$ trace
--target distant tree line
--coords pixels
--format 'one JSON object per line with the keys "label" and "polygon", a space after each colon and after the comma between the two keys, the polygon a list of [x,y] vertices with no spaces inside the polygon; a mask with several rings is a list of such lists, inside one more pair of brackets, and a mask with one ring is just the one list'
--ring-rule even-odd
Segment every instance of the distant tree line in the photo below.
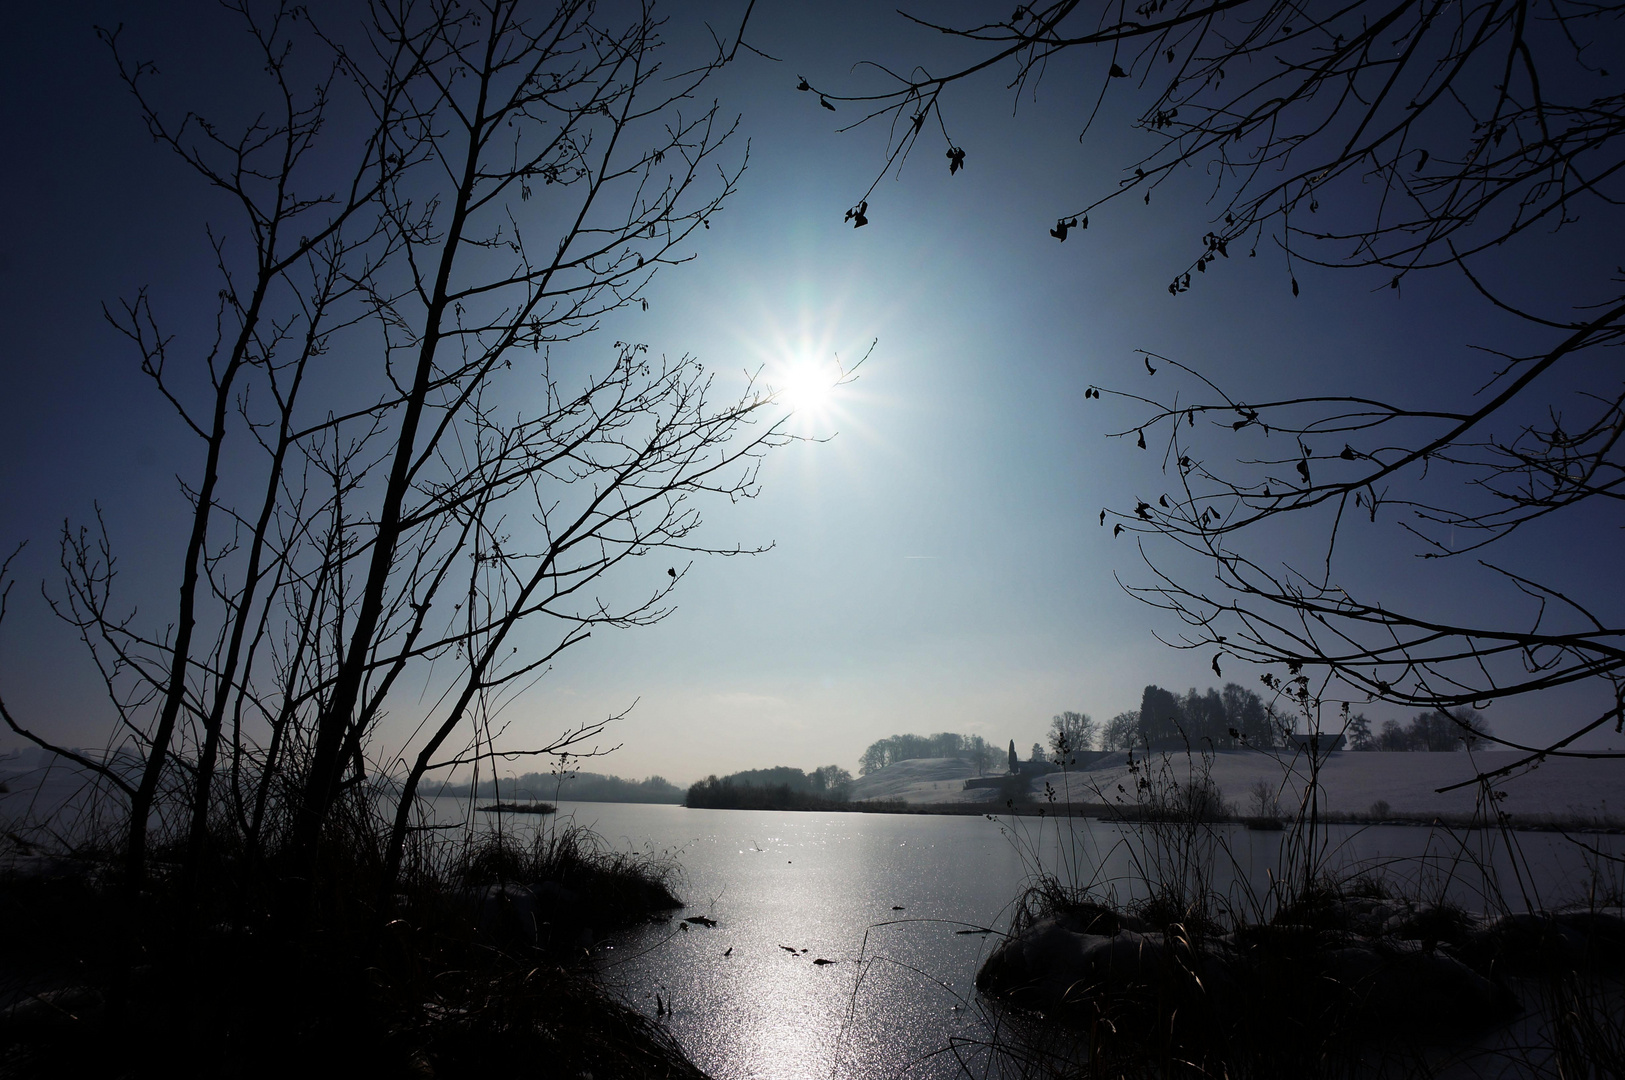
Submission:
{"label": "distant tree line", "polygon": [[[1139,709],[1119,713],[1102,726],[1086,713],[1064,712],[1052,718],[1044,755],[1054,762],[1066,762],[1076,753],[1097,749],[1111,751],[1179,745],[1205,749],[1227,749],[1245,745],[1268,749],[1283,744],[1291,726],[1262,701],[1257,693],[1230,682],[1220,690],[1210,688],[1202,693],[1192,687],[1183,697],[1153,684],[1145,687]],[[1035,754],[1042,749],[1035,743]]]}
{"label": "distant tree line", "polygon": [[783,766],[738,772],[721,778],[713,775],[690,786],[683,802],[691,808],[764,809],[801,809],[846,804],[853,778],[850,772],[838,766],[831,765],[818,768],[809,773],[797,768]]}
{"label": "distant tree line", "polygon": [[[1067,711],[1053,717],[1045,747],[1034,743],[1033,758],[1063,763],[1078,752],[1096,749],[1116,751],[1186,745],[1196,749],[1232,749],[1242,746],[1269,749],[1286,745],[1294,724],[1262,701],[1257,693],[1230,682],[1221,689],[1188,690],[1182,697],[1152,684],[1143,689],[1140,709],[1119,713],[1103,726],[1086,714]],[[1437,711],[1417,713],[1406,725],[1390,718],[1374,733],[1371,721],[1361,713],[1350,715],[1344,728],[1348,749],[1356,751],[1453,751],[1481,746],[1492,731],[1481,713],[1466,708],[1454,710],[1454,719]]]}
{"label": "distant tree line", "polygon": [[[1139,709],[1121,712],[1102,724],[1084,712],[1066,711],[1053,717],[1044,743],[1033,742],[1028,760],[1071,764],[1079,752],[1181,747],[1196,749],[1277,748],[1288,746],[1293,720],[1265,703],[1259,694],[1232,681],[1219,689],[1188,689],[1182,696],[1153,684],[1144,687]],[[1348,749],[1356,751],[1448,751],[1479,746],[1491,732],[1482,714],[1470,709],[1456,709],[1460,724],[1437,712],[1418,713],[1407,725],[1390,719],[1374,732],[1371,721],[1359,712],[1349,717],[1344,730]],[[873,742],[860,757],[860,776],[903,761],[922,758],[957,758],[974,763],[979,776],[1001,764],[1005,753],[981,737],[945,732],[932,735],[895,735]],[[762,774],[800,770],[758,770]]]}
{"label": "distant tree line", "polygon": [[974,763],[979,775],[994,767],[1004,755],[1003,751],[979,735],[967,736],[949,732],[932,735],[894,735],[871,744],[860,757],[860,775],[865,775],[901,761],[924,758],[956,758]]}
{"label": "distant tree line", "polygon": [[470,793],[480,798],[569,800],[591,802],[681,803],[684,790],[659,775],[652,775],[640,781],[590,772],[550,773],[531,772],[515,777],[481,781],[476,792],[467,783],[433,788],[429,794],[467,797]]}
{"label": "distant tree line", "polygon": [[1384,721],[1377,733],[1372,732],[1370,721],[1360,713],[1350,717],[1347,729],[1350,749],[1361,751],[1406,752],[1446,752],[1481,748],[1492,733],[1486,718],[1478,711],[1468,708],[1454,708],[1453,719],[1436,710],[1417,713],[1406,725],[1392,719]]}

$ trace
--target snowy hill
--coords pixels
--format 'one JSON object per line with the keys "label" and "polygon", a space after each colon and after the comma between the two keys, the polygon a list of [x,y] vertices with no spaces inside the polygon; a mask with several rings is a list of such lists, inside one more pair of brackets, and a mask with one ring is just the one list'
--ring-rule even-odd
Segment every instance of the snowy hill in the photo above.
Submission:
{"label": "snowy hill", "polygon": [[[1337,752],[1328,756],[1320,772],[1321,806],[1332,811],[1367,814],[1381,800],[1396,814],[1472,814],[1480,794],[1475,785],[1441,793],[1437,789],[1472,779],[1477,771],[1489,771],[1512,763],[1524,756],[1515,751],[1500,750],[1476,753],[1373,753]],[[1625,764],[1605,760],[1553,759],[1521,775],[1495,781],[1493,789],[1508,793],[1501,806],[1518,818],[1543,816],[1594,817],[1625,814]],[[1310,766],[1306,755],[1237,750],[1212,754],[1209,775],[1241,813],[1255,812],[1251,792],[1261,780],[1280,791],[1280,800],[1290,808],[1298,803]],[[1040,792],[1045,781],[1083,802],[1116,801],[1118,783],[1132,791],[1126,753],[1096,761],[1092,769],[1067,774],[1056,772],[1034,782]],[[1151,754],[1151,766],[1185,782],[1203,758],[1178,755]]]}
{"label": "snowy hill", "polygon": [[902,761],[858,778],[852,785],[850,798],[854,800],[882,799],[924,804],[992,802],[995,793],[993,789],[964,790],[964,781],[978,775],[973,763],[957,758],[923,758]]}
{"label": "snowy hill", "polygon": [[[1440,794],[1436,789],[1473,778],[1476,770],[1492,770],[1520,759],[1518,751],[1466,753],[1375,753],[1339,752],[1329,755],[1320,773],[1321,806],[1330,811],[1365,814],[1380,800],[1395,814],[1471,814],[1480,795],[1474,786]],[[1493,788],[1508,792],[1502,806],[1519,820],[1551,815],[1575,818],[1625,816],[1625,761],[1553,759],[1518,776],[1496,781]],[[858,779],[851,790],[853,799],[893,799],[913,803],[991,803],[999,798],[994,789],[963,790],[964,781],[976,775],[973,765],[959,759],[939,758],[903,761]],[[1211,754],[1210,775],[1227,801],[1243,814],[1256,812],[1251,792],[1260,781],[1267,783],[1289,810],[1296,805],[1307,777],[1308,758],[1283,751],[1278,755],[1247,749]],[[1129,773],[1127,754],[1115,753],[1098,760],[1088,770],[1053,771],[1028,782],[1029,799],[1042,799],[1047,781],[1061,798],[1083,803],[1130,801],[1135,777]],[[1185,754],[1151,754],[1151,766],[1184,784],[1204,759]]]}

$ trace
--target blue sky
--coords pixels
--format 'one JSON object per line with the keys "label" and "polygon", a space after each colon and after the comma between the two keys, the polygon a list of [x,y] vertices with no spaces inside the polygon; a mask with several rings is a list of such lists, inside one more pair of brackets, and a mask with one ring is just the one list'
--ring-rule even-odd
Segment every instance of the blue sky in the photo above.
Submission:
{"label": "blue sky", "polygon": [[[1098,513],[1166,490],[1155,455],[1105,436],[1133,419],[1124,405],[1084,400],[1088,385],[1150,391],[1136,348],[1181,358],[1251,397],[1345,386],[1422,399],[1463,386],[1485,363],[1469,343],[1504,343],[1525,331],[1487,312],[1456,277],[1415,277],[1397,294],[1353,272],[1298,267],[1299,298],[1278,255],[1231,261],[1177,299],[1165,287],[1208,225],[1199,177],[1102,212],[1063,246],[1046,233],[1054,218],[1115,181],[1142,139],[1117,122],[1082,144],[1076,137],[1086,76],[1058,67],[1020,108],[993,78],[949,104],[967,168],[952,178],[934,142],[872,194],[867,228],[842,223],[885,160],[882,130],[836,131],[852,112],[827,113],[793,87],[802,74],[821,86],[872,85],[859,59],[944,61],[939,39],[869,5],[759,4],[748,40],[783,62],[744,57],[713,84],[724,109],[742,116],[736,151],[751,153],[740,193],[696,247],[697,260],[656,279],[647,312],[623,312],[601,332],[730,372],[774,368],[789,356],[872,357],[809,433],[836,437],[789,447],[769,459],[757,501],[708,509],[708,541],[773,546],[759,557],[697,560],[667,621],[653,629],[601,634],[561,657],[551,674],[508,712],[513,743],[637,705],[611,732],[622,748],[594,769],[683,780],[752,766],[854,764],[868,742],[896,732],[960,731],[1026,747],[1063,708],[1105,717],[1137,705],[1144,685],[1210,686],[1209,654],[1172,651],[1154,637],[1178,628],[1119,588],[1148,577],[1137,549],[1098,526]],[[196,452],[139,373],[132,351],[101,321],[100,306],[144,287],[177,333],[196,341],[216,289],[202,225],[212,205],[147,136],[91,27],[125,22],[133,52],[158,58],[177,100],[234,85],[228,23],[214,6],[107,3],[39,5],[0,14],[5,143],[12,166],[0,176],[6,242],[0,250],[0,543],[29,542],[0,641],[0,689],[13,711],[75,745],[104,742],[111,722],[76,637],[51,617],[38,588],[55,584],[55,537],[64,519],[85,522],[98,502],[115,536],[129,600],[158,621],[185,541],[175,476],[194,473]],[[1357,533],[1338,568],[1349,579],[1447,611],[1481,614],[1506,610],[1466,572],[1409,558],[1406,536],[1386,521]],[[1564,305],[1618,248],[1616,219],[1509,261],[1508,279]],[[1620,600],[1615,522],[1584,532],[1534,532],[1516,542],[1527,559],[1561,548],[1552,572],[1603,599]],[[1497,730],[1532,738],[1557,729],[1591,698],[1577,692],[1493,709]],[[1310,561],[1317,532],[1307,521],[1271,534],[1264,549],[1277,560]],[[670,6],[678,50],[693,42],[692,7]],[[737,21],[739,4],[714,3],[709,12],[720,33]],[[1256,687],[1259,673],[1236,664],[1224,677]],[[1377,720],[1403,712],[1380,704],[1367,710]]]}

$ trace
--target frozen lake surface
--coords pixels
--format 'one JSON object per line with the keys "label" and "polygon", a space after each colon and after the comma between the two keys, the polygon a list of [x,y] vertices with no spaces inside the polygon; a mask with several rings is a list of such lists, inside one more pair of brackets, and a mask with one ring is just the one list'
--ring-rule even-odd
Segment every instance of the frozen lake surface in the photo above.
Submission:
{"label": "frozen lake surface", "polygon": [[[977,1046],[989,1036],[989,1017],[974,995],[974,974],[998,935],[958,931],[1007,927],[1012,904],[1041,864],[1125,901],[1144,894],[1143,869],[1156,873],[1157,848],[1142,828],[1077,818],[1072,824],[1037,818],[690,810],[670,805],[565,803],[560,817],[592,828],[615,846],[666,855],[682,868],[677,891],[687,906],[680,914],[715,918],[716,927],[652,924],[601,947],[598,958],[609,985],[650,1015],[669,1007],[666,1022],[698,1064],[721,1080],[965,1075],[951,1043],[980,1076]],[[1475,911],[1493,907],[1497,895],[1513,908],[1552,906],[1582,897],[1589,881],[1588,854],[1553,833],[1514,833],[1515,849],[1499,833],[1396,826],[1331,828],[1321,855],[1331,868],[1377,868],[1426,898],[1446,896]],[[1282,833],[1250,832],[1239,826],[1219,826],[1205,844],[1214,886],[1244,913],[1255,909],[1283,868]],[[517,816],[504,821],[515,832],[552,827],[552,820]],[[1618,853],[1622,837],[1587,835],[1585,842]]]}

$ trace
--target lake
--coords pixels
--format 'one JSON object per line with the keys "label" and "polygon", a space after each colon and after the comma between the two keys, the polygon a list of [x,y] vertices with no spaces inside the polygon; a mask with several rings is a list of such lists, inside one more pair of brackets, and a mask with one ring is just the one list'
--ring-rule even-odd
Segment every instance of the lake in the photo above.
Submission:
{"label": "lake", "polygon": [[[687,906],[682,913],[716,919],[716,928],[655,924],[620,936],[597,950],[606,983],[651,1016],[668,1007],[666,1022],[696,1063],[721,1080],[964,1075],[950,1045],[972,1058],[969,1071],[980,1076],[975,1054],[992,1021],[976,1000],[973,976],[997,934],[960,934],[960,930],[1007,927],[1012,905],[1040,863],[1125,900],[1145,894],[1142,869],[1171,868],[1144,828],[1078,818],[1068,826],[1051,818],[691,810],[666,804],[563,803],[559,818],[588,826],[617,847],[666,855],[681,868],[677,891]],[[1477,911],[1497,892],[1514,909],[1555,905],[1584,896],[1592,857],[1554,833],[1515,833],[1511,851],[1501,834],[1399,826],[1330,828],[1322,855],[1332,867],[1376,866],[1427,898],[1444,896]],[[1241,910],[1251,911],[1281,873],[1283,835],[1220,825],[1207,842],[1214,887]],[[503,826],[515,832],[552,827],[552,819],[506,816]],[[1580,839],[1601,850],[1619,854],[1624,837],[1588,835]]]}

